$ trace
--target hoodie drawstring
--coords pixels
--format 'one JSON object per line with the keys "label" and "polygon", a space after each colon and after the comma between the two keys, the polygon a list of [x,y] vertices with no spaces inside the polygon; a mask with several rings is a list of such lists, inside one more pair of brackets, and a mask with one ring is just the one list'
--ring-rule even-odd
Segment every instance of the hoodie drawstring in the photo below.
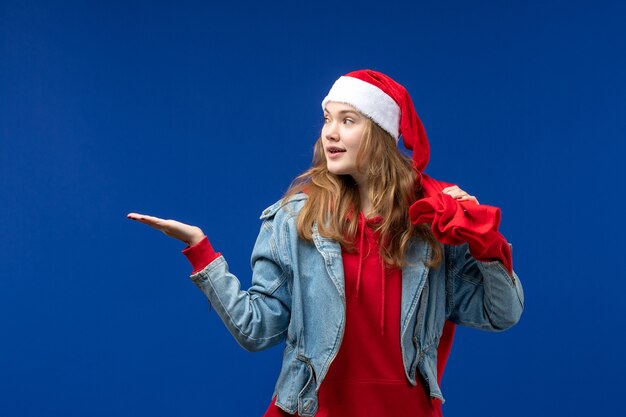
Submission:
{"label": "hoodie drawstring", "polygon": [[386,296],[385,298],[386,276],[386,270],[384,260],[385,259],[381,259],[381,289],[382,287],[381,294],[381,319],[380,323],[381,329],[381,334],[384,334],[385,326],[385,302]]}
{"label": "hoodie drawstring", "polygon": [[365,230],[365,219],[363,214],[359,212],[361,227],[360,241],[359,248],[359,260],[357,277],[356,288],[356,298],[358,298],[360,286],[362,271],[362,266],[364,259],[363,252],[364,252],[363,248],[365,239],[364,240]]}
{"label": "hoodie drawstring", "polygon": [[[360,231],[359,254],[359,259],[357,276],[356,287],[356,297],[358,300],[359,294],[362,275],[362,269],[365,256],[364,251],[366,222],[365,217],[361,211],[359,214],[359,221],[361,229]],[[386,286],[386,269],[384,259],[380,258],[381,269],[380,273],[381,281],[381,307],[380,322],[381,334],[384,334],[385,326],[385,316],[386,296],[385,292]]]}

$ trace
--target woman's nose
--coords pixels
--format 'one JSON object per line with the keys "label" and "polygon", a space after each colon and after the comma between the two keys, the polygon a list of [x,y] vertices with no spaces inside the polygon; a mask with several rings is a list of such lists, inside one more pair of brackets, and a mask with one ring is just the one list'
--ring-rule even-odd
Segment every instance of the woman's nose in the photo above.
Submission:
{"label": "woman's nose", "polygon": [[339,138],[338,132],[335,124],[333,123],[328,123],[330,124],[326,125],[324,135],[327,140],[333,141],[337,141]]}

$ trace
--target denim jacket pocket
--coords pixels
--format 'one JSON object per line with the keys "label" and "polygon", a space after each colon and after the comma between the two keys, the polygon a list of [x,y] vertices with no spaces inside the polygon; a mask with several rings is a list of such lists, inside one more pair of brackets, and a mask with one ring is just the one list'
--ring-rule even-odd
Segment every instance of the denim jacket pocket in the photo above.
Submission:
{"label": "denim jacket pocket", "polygon": [[296,359],[305,364],[308,375],[308,377],[298,396],[298,414],[303,417],[314,416],[318,408],[318,399],[316,390],[317,384],[317,380],[315,371],[310,359],[302,355],[297,355]]}

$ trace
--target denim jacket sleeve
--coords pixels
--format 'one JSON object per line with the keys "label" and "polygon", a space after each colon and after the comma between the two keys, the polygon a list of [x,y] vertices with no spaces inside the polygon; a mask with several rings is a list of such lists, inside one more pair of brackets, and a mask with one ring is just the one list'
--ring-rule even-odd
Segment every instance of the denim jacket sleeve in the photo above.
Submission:
{"label": "denim jacket sleeve", "polygon": [[446,281],[447,304],[446,313],[448,320],[461,325],[491,331],[500,331],[505,330],[517,323],[523,310],[524,298],[523,290],[520,280],[514,272],[512,277],[499,261],[489,262],[478,261],[470,255],[467,244],[458,246],[446,246]]}
{"label": "denim jacket sleeve", "polygon": [[217,258],[203,270],[191,276],[192,281],[201,289],[230,332],[242,347],[250,351],[257,351],[273,346],[285,339],[290,318],[291,302],[291,294],[288,269],[281,261],[277,246],[278,238],[273,218],[266,218],[263,222],[251,256],[252,274],[252,286],[247,290],[242,290],[239,279],[229,271],[228,265],[223,257]]}

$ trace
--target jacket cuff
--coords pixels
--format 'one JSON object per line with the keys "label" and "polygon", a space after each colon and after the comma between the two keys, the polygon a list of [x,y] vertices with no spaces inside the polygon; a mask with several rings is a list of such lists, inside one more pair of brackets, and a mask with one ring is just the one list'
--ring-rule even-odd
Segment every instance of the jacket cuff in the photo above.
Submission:
{"label": "jacket cuff", "polygon": [[219,252],[215,252],[206,235],[201,241],[192,246],[185,248],[182,252],[191,264],[193,268],[192,274],[202,271],[204,268],[221,255]]}

